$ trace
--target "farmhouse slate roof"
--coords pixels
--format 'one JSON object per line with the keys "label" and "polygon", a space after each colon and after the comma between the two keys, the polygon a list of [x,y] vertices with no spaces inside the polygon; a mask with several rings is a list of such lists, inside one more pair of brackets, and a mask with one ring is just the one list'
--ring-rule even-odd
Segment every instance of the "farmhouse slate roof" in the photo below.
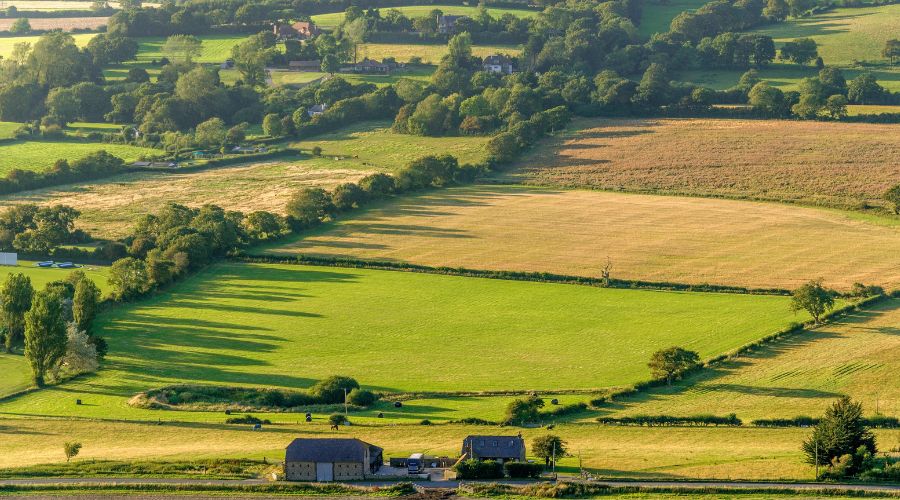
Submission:
{"label": "farmhouse slate roof", "polygon": [[366,459],[366,451],[369,450],[369,456],[374,460],[383,450],[379,447],[370,444],[355,438],[325,438],[321,439],[307,438],[297,438],[292,441],[286,449],[285,461],[290,462],[355,462],[364,463]]}
{"label": "farmhouse slate roof", "polygon": [[462,453],[464,454],[472,452],[473,458],[491,458],[514,459],[522,459],[525,455],[525,444],[524,439],[519,436],[494,436],[470,435],[464,439]]}

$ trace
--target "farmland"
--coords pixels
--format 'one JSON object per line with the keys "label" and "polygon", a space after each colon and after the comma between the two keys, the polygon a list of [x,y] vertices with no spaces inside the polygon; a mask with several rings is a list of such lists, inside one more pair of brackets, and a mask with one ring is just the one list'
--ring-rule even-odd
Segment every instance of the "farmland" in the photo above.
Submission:
{"label": "farmland", "polygon": [[[422,63],[437,64],[447,52],[447,46],[443,44],[399,44],[377,43],[364,43],[358,45],[357,55],[359,59],[366,57],[378,60],[393,56],[398,62],[409,62],[412,57],[420,57]],[[482,58],[488,55],[500,53],[513,56],[517,55],[522,51],[519,47],[507,45],[472,45],[472,54]]]}
{"label": "farmland", "polygon": [[144,155],[157,155],[161,152],[158,150],[128,145],[91,142],[28,140],[30,141],[0,144],[0,154],[4,159],[0,168],[0,175],[5,175],[13,169],[40,171],[51,168],[57,159],[66,159],[70,162],[100,150],[104,150],[127,161],[133,161]]}
{"label": "farmland", "polygon": [[712,119],[652,119],[630,120],[605,119],[583,121],[545,147],[539,148],[519,163],[518,170],[509,177],[530,184],[672,194],[745,198],[852,208],[864,203],[880,204],[882,194],[900,177],[900,166],[893,159],[900,155],[900,129],[892,125]]}
{"label": "farmland", "polygon": [[[611,428],[588,425],[559,425],[554,432],[562,436],[582,458],[584,466],[603,476],[612,477],[622,476],[664,479],[693,478],[812,479],[812,468],[803,463],[797,444],[810,432],[805,429],[639,428]],[[164,423],[161,427],[155,423],[73,420],[16,419],[0,418],[0,467],[63,461],[60,443],[71,438],[85,444],[79,459],[177,459],[225,457],[273,458],[282,456],[285,442],[300,436],[330,436],[327,425],[286,423],[266,427],[262,432],[251,432],[245,427],[220,424]],[[385,446],[385,456],[403,456],[420,449],[423,443],[428,443],[428,453],[457,455],[462,437],[478,431],[478,427],[453,425],[419,426],[359,426],[336,434],[341,437],[353,436]],[[878,431],[879,441],[888,446],[896,445],[900,436],[898,431]],[[542,429],[520,429],[527,442],[546,431]],[[577,467],[577,458],[563,460],[562,465]],[[521,431],[510,429],[501,434]],[[162,432],[167,439],[158,439]]]}
{"label": "farmland", "polygon": [[23,356],[0,353],[0,372],[4,375],[0,381],[0,398],[24,389],[28,388],[31,384],[29,368],[26,361]]}
{"label": "farmland", "polygon": [[[4,8],[14,6],[19,10],[51,11],[58,10],[83,10],[87,11],[91,9],[93,2],[82,0],[7,0],[3,2]],[[159,3],[150,2],[141,4],[148,7],[158,7]],[[109,2],[113,7],[118,7],[118,1],[113,0]]]}
{"label": "farmland", "polygon": [[404,136],[391,133],[383,122],[369,122],[300,143],[304,148],[322,147],[324,157],[318,158],[307,155],[295,159],[283,158],[256,163],[182,173],[169,171],[129,173],[89,183],[59,186],[0,197],[0,207],[16,203],[63,204],[75,207],[84,213],[77,226],[97,236],[124,236],[135,221],[149,211],[156,211],[169,201],[196,206],[209,203],[240,211],[267,210],[281,213],[290,195],[301,187],[316,186],[330,188],[344,182],[351,182],[375,171],[392,172],[406,164],[409,160],[428,154],[452,153],[464,161],[475,161],[481,158],[484,138],[464,137],[426,138],[410,141]]}
{"label": "farmland", "polygon": [[5,139],[14,137],[14,132],[22,125],[14,122],[0,122],[0,139]]}
{"label": "farmland", "polygon": [[[56,268],[39,268],[35,266],[35,262],[29,261],[19,261],[18,267],[4,266],[0,266],[0,281],[5,280],[9,273],[23,273],[31,279],[32,284],[35,289],[42,289],[48,282],[65,279],[73,270],[69,270]],[[104,292],[108,291],[107,280],[107,267],[89,265],[79,269],[95,282],[101,289]]]}
{"label": "farmland", "polygon": [[[45,30],[60,29],[68,31],[75,29],[96,29],[107,24],[109,18],[105,17],[74,17],[70,18],[38,18],[30,19],[29,23],[32,29],[39,30]],[[7,31],[17,19],[11,18],[5,19],[0,19],[0,31]]]}
{"label": "farmland", "polygon": [[638,29],[641,34],[649,37],[655,33],[668,32],[671,21],[682,12],[695,10],[707,3],[703,0],[673,0],[671,1],[664,1],[648,2],[644,5],[641,17],[641,21]]}
{"label": "farmland", "polygon": [[880,413],[887,416],[900,416],[900,387],[886,382],[900,370],[897,354],[900,350],[900,302],[894,300],[835,323],[794,336],[717,366],[670,388],[659,388],[621,402],[612,409],[613,416],[643,414],[695,415],[707,412],[714,407],[722,414],[735,413],[746,421],[755,418],[790,418],[798,415],[819,416],[828,404],[841,395],[847,394],[864,403],[867,414]]}
{"label": "farmland", "polygon": [[[407,6],[393,7],[408,17],[419,17],[427,15],[433,10],[437,9],[446,15],[465,15],[472,16],[478,13],[478,7],[458,5],[418,5],[414,6]],[[322,14],[311,16],[312,21],[324,28],[333,28],[338,26],[344,19],[344,12],[338,12],[336,13]],[[506,14],[510,14],[520,17],[532,17],[537,15],[538,11],[534,10],[530,10],[506,8],[492,8],[487,8],[487,12],[495,18],[499,18]],[[381,8],[382,16],[389,8]]]}
{"label": "farmland", "polygon": [[[9,58],[13,52],[14,46],[20,43],[29,43],[33,45],[39,38],[39,36],[23,36],[19,37],[0,37],[0,57]],[[78,34],[72,35],[77,46],[82,47],[86,46],[90,39],[96,35],[92,33],[87,34]]]}
{"label": "farmland", "polygon": [[846,289],[855,281],[900,286],[896,248],[900,240],[898,228],[873,223],[893,224],[893,219],[857,219],[838,212],[765,203],[579,191],[563,191],[505,186],[480,186],[430,193],[374,208],[303,238],[264,250],[276,254],[305,254],[409,262],[426,265],[547,272],[597,277],[608,256],[613,264],[613,277],[624,279],[792,288],[811,278],[823,277],[828,285]]}
{"label": "farmland", "polygon": [[[138,391],[179,382],[305,388],[318,379],[339,373],[355,377],[365,386],[389,391],[546,389],[611,387],[649,378],[645,363],[653,351],[674,344],[689,346],[706,358],[727,352],[804,317],[790,313],[787,297],[626,290],[385,271],[282,265],[219,263],[163,293],[134,304],[115,307],[99,319],[96,328],[104,333],[110,347],[104,369],[96,375],[1,404],[0,411],[38,415],[73,415],[109,418],[148,417],[156,411],[129,409],[124,402]],[[496,361],[489,371],[472,369],[485,351]],[[79,394],[94,405],[73,410],[69,402]],[[415,358],[417,371],[428,377],[411,377],[403,365]],[[303,360],[303,371],[293,370],[300,355]]]}
{"label": "farmland", "polygon": [[[434,70],[434,66],[419,66],[392,72],[388,75],[379,75],[344,73],[337,75],[341,78],[353,84],[372,83],[380,87],[395,83],[402,79],[409,79],[421,81],[429,80]],[[329,74],[320,72],[303,72],[284,70],[270,71],[271,78],[274,85],[306,85],[324,78]]]}

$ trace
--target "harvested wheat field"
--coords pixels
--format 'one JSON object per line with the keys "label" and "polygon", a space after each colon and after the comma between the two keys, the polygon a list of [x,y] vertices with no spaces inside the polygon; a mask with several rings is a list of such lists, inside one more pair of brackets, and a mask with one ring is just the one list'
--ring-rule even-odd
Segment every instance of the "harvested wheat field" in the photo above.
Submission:
{"label": "harvested wheat field", "polygon": [[[70,18],[35,18],[29,19],[29,23],[32,29],[39,30],[46,30],[61,29],[66,31],[70,31],[76,29],[95,29],[108,23],[108,17],[74,17]],[[15,18],[9,18],[5,19],[0,19],[0,30],[7,31],[18,20]]]}
{"label": "harvested wheat field", "polygon": [[857,281],[894,287],[900,284],[900,228],[875,224],[834,210],[807,208],[779,204],[716,199],[626,194],[579,190],[557,190],[511,186],[476,186],[455,188],[402,199],[335,224],[312,235],[266,250],[270,253],[350,257],[480,269],[534,271],[597,276],[609,255],[613,277],[624,279],[792,288],[808,280],[823,276],[826,285],[844,289]]}
{"label": "harvested wheat field", "polygon": [[731,197],[793,202],[841,207],[856,207],[863,203],[881,204],[881,195],[900,179],[900,128],[895,125],[767,120],[685,119],[582,120],[571,133],[562,135],[525,158],[509,177],[531,184],[659,193]]}
{"label": "harvested wheat field", "polygon": [[42,205],[59,204],[71,206],[83,212],[77,226],[97,237],[123,237],[141,215],[156,212],[169,201],[196,207],[209,203],[219,205],[226,209],[245,211],[264,210],[283,213],[285,204],[294,191],[303,187],[317,187],[332,188],[340,183],[356,181],[371,171],[333,165],[323,169],[324,160],[314,159],[296,163],[263,163],[241,166],[219,168],[190,173],[162,172],[130,173],[90,183],[53,187],[0,197],[0,207],[23,203],[34,203]]}

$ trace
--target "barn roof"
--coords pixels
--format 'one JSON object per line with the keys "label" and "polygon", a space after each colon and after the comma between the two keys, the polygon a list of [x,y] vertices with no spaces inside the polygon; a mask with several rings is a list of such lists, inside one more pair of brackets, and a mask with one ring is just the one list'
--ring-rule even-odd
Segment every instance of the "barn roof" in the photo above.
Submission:
{"label": "barn roof", "polygon": [[477,457],[508,458],[520,458],[525,452],[525,446],[524,439],[518,436],[495,436],[471,435],[465,438],[463,446],[463,453],[471,452]]}
{"label": "barn roof", "polygon": [[325,438],[321,439],[305,438],[296,438],[286,449],[285,461],[308,462],[365,462],[367,448],[370,452],[369,456],[373,458],[382,452],[381,448],[362,441],[358,439],[338,438]]}

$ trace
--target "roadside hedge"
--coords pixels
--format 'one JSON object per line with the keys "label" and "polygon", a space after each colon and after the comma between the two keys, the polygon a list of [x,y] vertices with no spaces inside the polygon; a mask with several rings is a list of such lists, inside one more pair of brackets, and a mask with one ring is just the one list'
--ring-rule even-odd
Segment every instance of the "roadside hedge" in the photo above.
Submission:
{"label": "roadside hedge", "polygon": [[507,476],[511,478],[528,478],[535,479],[540,477],[544,470],[544,466],[538,463],[516,462],[508,462],[502,465]]}
{"label": "roadside hedge", "polygon": [[740,426],[744,423],[733,413],[725,417],[712,415],[675,416],[665,415],[637,415],[633,417],[622,417],[618,418],[608,417],[602,417],[596,418],[598,422],[605,425],[638,426],[645,426],[649,427],[658,426],[726,426],[733,427]]}
{"label": "roadside hedge", "polygon": [[454,466],[454,470],[457,474],[457,479],[499,479],[504,477],[504,465],[498,462],[489,460],[485,461],[480,461],[476,459],[469,459],[460,462]]}

